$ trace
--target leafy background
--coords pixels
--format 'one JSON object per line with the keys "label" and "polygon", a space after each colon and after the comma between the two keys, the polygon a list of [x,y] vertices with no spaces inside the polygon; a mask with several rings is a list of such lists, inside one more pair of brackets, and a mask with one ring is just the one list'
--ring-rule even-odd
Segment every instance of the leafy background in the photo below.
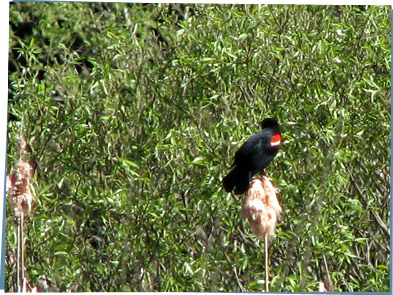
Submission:
{"label": "leafy background", "polygon": [[[51,291],[264,291],[263,245],[250,231],[249,225],[239,216],[242,198],[222,191],[221,180],[228,171],[235,151],[250,135],[259,130],[259,122],[266,117],[276,117],[281,124],[284,142],[277,157],[267,170],[281,191],[281,199],[285,212],[271,248],[271,290],[275,292],[318,291],[318,280],[325,280],[335,291],[389,291],[390,221],[390,121],[391,11],[387,6],[211,5],[202,4],[10,3],[8,132],[7,167],[10,172],[19,155],[15,138],[21,133],[28,138],[32,151],[29,157],[37,166],[34,182],[36,197],[35,210],[26,222],[26,269],[32,286],[47,280]],[[12,209],[7,202],[6,257],[6,290],[15,291],[15,267],[16,229]]]}

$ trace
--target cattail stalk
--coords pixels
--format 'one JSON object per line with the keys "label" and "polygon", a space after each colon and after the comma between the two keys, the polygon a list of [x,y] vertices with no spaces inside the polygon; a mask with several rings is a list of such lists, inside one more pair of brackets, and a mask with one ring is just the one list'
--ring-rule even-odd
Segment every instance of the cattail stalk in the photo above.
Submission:
{"label": "cattail stalk", "polygon": [[265,248],[265,291],[268,292],[269,292],[269,261],[268,256],[269,258],[268,251],[268,236],[265,232],[265,242],[264,240]]}

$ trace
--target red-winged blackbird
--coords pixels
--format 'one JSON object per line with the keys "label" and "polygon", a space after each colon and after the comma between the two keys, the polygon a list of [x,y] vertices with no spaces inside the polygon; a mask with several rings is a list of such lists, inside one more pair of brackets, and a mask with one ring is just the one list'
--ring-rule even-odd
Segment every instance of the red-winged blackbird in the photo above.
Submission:
{"label": "red-winged blackbird", "polygon": [[235,194],[242,194],[248,189],[251,178],[256,174],[260,172],[264,173],[264,170],[270,163],[276,155],[281,144],[281,134],[279,125],[276,120],[269,118],[262,120],[262,131],[256,133],[243,144],[236,153],[234,157],[233,169],[223,180],[223,185],[226,191],[230,193],[233,189]]}

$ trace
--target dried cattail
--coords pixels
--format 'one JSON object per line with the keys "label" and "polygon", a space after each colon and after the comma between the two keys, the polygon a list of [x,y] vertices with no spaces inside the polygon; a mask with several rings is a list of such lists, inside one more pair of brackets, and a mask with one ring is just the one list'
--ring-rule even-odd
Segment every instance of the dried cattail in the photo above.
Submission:
{"label": "dried cattail", "polygon": [[275,233],[276,225],[278,223],[282,209],[278,200],[278,193],[270,178],[265,176],[253,179],[250,186],[246,192],[246,196],[243,202],[242,212],[242,216],[248,219],[253,233],[264,242],[265,236],[270,240],[272,239]]}
{"label": "dried cattail", "polygon": [[22,213],[26,214],[30,213],[33,207],[34,203],[34,197],[30,185],[34,172],[34,165],[31,163],[23,160],[19,160],[16,164],[14,169],[14,173],[8,176],[7,177],[7,188],[6,192],[12,199],[12,204],[14,208],[16,215],[18,216]]}
{"label": "dried cattail", "polygon": [[319,292],[334,292],[334,290],[330,284],[328,282],[321,279],[320,281],[319,279]]}
{"label": "dried cattail", "polygon": [[19,147],[20,151],[27,152],[31,152],[31,149],[29,144],[28,144],[27,140],[23,135],[19,135],[16,140]]}
{"label": "dried cattail", "polygon": [[[17,238],[16,261],[16,274],[17,292],[33,292],[37,291],[37,288],[31,286],[28,278],[25,274],[24,257],[25,246],[24,235],[24,222],[25,216],[31,212],[34,205],[34,197],[31,184],[35,168],[33,164],[24,160],[26,154],[32,151],[26,139],[21,133],[16,139],[19,149],[19,159],[15,165],[14,171],[11,175],[7,175],[7,180],[6,189],[7,195],[10,199],[10,202],[15,211],[15,218],[14,220],[17,225]],[[21,130],[23,125],[23,120],[22,118]]]}
{"label": "dried cattail", "polygon": [[282,209],[278,199],[278,193],[270,178],[264,176],[262,177],[253,179],[245,194],[245,198],[243,202],[242,211],[242,216],[248,219],[252,230],[255,235],[265,243],[265,291],[269,293],[269,254],[268,256],[269,249],[268,245],[274,236],[275,232],[276,226],[279,221]]}

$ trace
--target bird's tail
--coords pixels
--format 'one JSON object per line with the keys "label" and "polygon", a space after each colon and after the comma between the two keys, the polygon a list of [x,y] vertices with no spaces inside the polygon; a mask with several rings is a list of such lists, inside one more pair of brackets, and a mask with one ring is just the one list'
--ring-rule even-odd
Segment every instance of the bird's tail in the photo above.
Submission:
{"label": "bird's tail", "polygon": [[249,174],[245,171],[243,171],[237,167],[236,166],[229,174],[223,178],[223,183],[224,189],[228,192],[234,191],[235,194],[240,194],[244,193],[247,189],[249,185],[249,179],[250,181]]}

